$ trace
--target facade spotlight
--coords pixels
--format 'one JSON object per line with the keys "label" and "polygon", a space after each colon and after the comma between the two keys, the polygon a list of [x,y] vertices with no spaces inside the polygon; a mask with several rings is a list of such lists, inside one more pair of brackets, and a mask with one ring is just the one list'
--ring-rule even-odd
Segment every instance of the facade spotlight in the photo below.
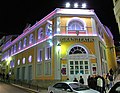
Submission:
{"label": "facade spotlight", "polygon": [[82,6],[82,8],[86,8],[86,3],[83,3]]}
{"label": "facade spotlight", "polygon": [[70,3],[68,1],[66,4],[66,8],[69,8],[70,7]]}
{"label": "facade spotlight", "polygon": [[74,3],[74,8],[78,8],[78,3]]}

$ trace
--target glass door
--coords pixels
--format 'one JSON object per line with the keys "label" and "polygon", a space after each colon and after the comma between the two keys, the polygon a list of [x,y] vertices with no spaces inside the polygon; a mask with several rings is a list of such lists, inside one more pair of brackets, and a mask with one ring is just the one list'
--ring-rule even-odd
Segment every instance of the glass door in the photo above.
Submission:
{"label": "glass door", "polygon": [[87,78],[90,73],[90,69],[89,62],[88,60],[70,60],[69,63],[69,77],[70,81],[74,81],[72,80],[76,77],[79,81],[80,78],[78,77],[83,76],[85,83],[86,85],[87,81]]}

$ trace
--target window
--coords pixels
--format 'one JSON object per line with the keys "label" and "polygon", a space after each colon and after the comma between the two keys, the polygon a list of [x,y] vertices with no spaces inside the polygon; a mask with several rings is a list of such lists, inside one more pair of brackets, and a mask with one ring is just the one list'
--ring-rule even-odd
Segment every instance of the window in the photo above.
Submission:
{"label": "window", "polygon": [[104,38],[104,34],[101,27],[99,25],[98,28],[98,32],[101,37]]}
{"label": "window", "polygon": [[16,43],[14,46],[14,54],[16,51]]}
{"label": "window", "polygon": [[103,49],[100,45],[100,53],[102,59],[103,57]]}
{"label": "window", "polygon": [[25,59],[24,57],[22,61],[23,63],[24,65],[25,63]]}
{"label": "window", "polygon": [[30,55],[28,59],[29,62],[32,62],[32,56]]}
{"label": "window", "polygon": [[77,46],[73,47],[70,51],[69,54],[86,54],[86,50],[83,48],[79,46]]}
{"label": "window", "polygon": [[42,39],[43,37],[43,28],[40,28],[38,31],[38,39]]}
{"label": "window", "polygon": [[45,75],[51,75],[51,62],[45,62],[45,69],[46,67],[45,71]]}
{"label": "window", "polygon": [[48,36],[52,35],[52,24],[48,23],[46,26],[46,36]]}
{"label": "window", "polygon": [[8,58],[11,54],[11,51],[9,49],[8,52]]}
{"label": "window", "polygon": [[11,48],[11,56],[13,53],[13,45]]}
{"label": "window", "polygon": [[24,42],[23,47],[26,47],[27,43],[27,38],[24,38]]}
{"label": "window", "polygon": [[12,61],[14,60],[10,61],[10,68],[14,68],[14,61]]}
{"label": "window", "polygon": [[80,21],[74,20],[75,21],[71,21],[68,25],[68,31],[72,31],[77,30],[81,31],[84,30],[84,26]]}
{"label": "window", "polygon": [[37,76],[42,75],[42,64],[37,64]]}
{"label": "window", "polygon": [[86,59],[85,61],[80,60],[82,61],[77,60],[73,61],[74,60],[70,60],[70,64],[69,62],[70,66],[70,73],[69,71],[70,75],[76,75],[80,73],[81,74],[89,74],[90,72],[89,65],[89,63]]}
{"label": "window", "polygon": [[22,43],[23,42],[19,41],[19,45],[18,49],[20,50],[22,45]]}
{"label": "window", "polygon": [[17,64],[20,65],[20,59],[18,59]]}
{"label": "window", "polygon": [[106,52],[104,48],[103,55],[105,56],[103,56],[106,61]]}
{"label": "window", "polygon": [[51,59],[51,47],[47,47],[49,48],[46,48],[45,53],[46,51],[45,56],[45,60],[47,60]]}
{"label": "window", "polygon": [[30,44],[34,43],[34,39],[33,34],[30,34],[29,40],[29,44]]}
{"label": "window", "polygon": [[38,62],[41,62],[42,60],[42,50],[40,50],[42,49],[38,50]]}
{"label": "window", "polygon": [[73,17],[75,18],[72,18],[68,21],[66,27],[67,25],[67,30],[68,32],[66,33],[74,35],[75,34],[79,35],[80,34],[86,34],[87,32],[86,28],[86,24],[85,21],[77,17]]}

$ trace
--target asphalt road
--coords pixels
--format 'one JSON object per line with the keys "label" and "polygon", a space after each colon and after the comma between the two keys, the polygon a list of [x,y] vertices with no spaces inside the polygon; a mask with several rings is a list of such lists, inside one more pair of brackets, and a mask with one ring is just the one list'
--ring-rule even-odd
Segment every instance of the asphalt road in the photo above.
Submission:
{"label": "asphalt road", "polygon": [[21,89],[8,84],[6,84],[2,82],[0,82],[0,93],[30,93],[26,91]]}

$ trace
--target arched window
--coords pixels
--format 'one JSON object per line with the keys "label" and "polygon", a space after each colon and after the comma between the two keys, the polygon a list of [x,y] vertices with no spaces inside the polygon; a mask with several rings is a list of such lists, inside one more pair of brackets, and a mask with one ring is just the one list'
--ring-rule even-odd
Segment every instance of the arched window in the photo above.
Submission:
{"label": "arched window", "polygon": [[76,46],[74,47],[70,50],[69,55],[72,54],[87,54],[87,52],[84,48],[79,46]]}
{"label": "arched window", "polygon": [[14,46],[14,54],[16,51],[16,43]]}
{"label": "arched window", "polygon": [[31,62],[32,62],[32,56],[31,54],[28,58],[28,61]]}
{"label": "arched window", "polygon": [[80,18],[76,17],[71,18],[67,23],[66,26],[67,26],[67,30],[68,32],[66,33],[71,34],[73,35],[74,34],[80,35],[78,34],[86,34],[87,32],[86,28],[86,24],[84,20]]}
{"label": "arched window", "polygon": [[22,43],[23,42],[19,41],[19,45],[18,49],[20,50],[22,45]]}
{"label": "arched window", "polygon": [[30,44],[34,43],[34,39],[33,34],[30,34],[29,40],[29,44]]}
{"label": "arched window", "polygon": [[18,59],[17,64],[20,65],[20,59]]}
{"label": "arched window", "polygon": [[23,58],[22,63],[25,64],[25,58]]}
{"label": "arched window", "polygon": [[10,63],[10,68],[14,68],[14,60],[11,60]]}
{"label": "arched window", "polygon": [[40,28],[38,31],[38,40],[43,38],[43,28]]}
{"label": "arched window", "polygon": [[27,43],[27,38],[24,38],[24,42],[23,47],[26,47]]}
{"label": "arched window", "polygon": [[46,26],[46,36],[48,36],[52,35],[52,24],[48,23]]}
{"label": "arched window", "polygon": [[73,30],[83,31],[84,30],[84,26],[81,22],[77,20],[72,20],[74,21],[69,22],[68,27],[68,31],[75,31]]}

